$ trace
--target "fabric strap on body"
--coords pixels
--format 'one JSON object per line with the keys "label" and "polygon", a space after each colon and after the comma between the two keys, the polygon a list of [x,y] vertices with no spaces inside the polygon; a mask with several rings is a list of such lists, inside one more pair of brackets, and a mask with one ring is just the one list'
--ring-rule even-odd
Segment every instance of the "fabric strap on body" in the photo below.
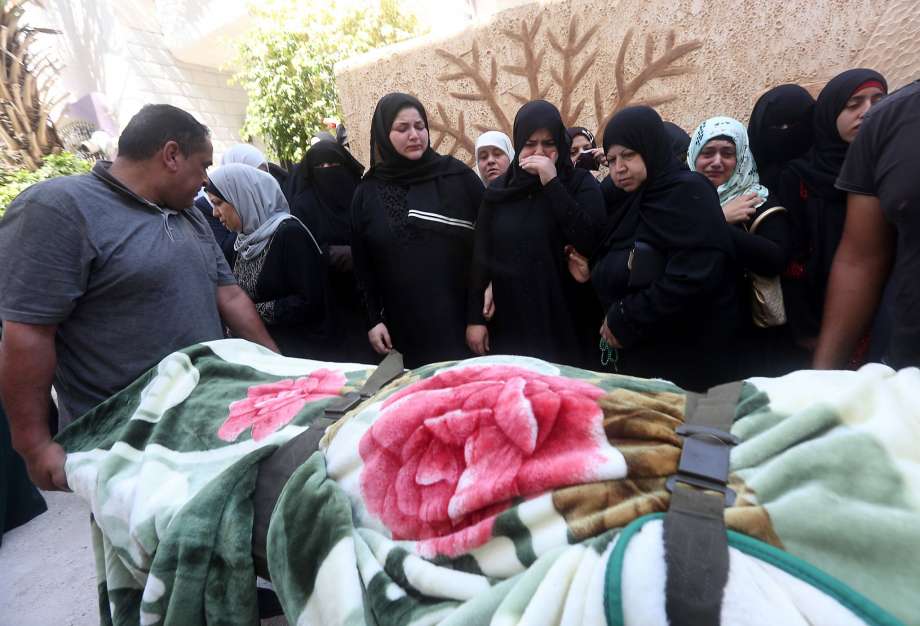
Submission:
{"label": "fabric strap on body", "polygon": [[252,541],[252,549],[257,575],[269,580],[266,548],[268,529],[272,513],[285,484],[292,474],[318,449],[318,445],[327,428],[348,412],[375,394],[383,387],[404,372],[402,355],[393,349],[386,357],[358,391],[345,394],[332,401],[325,411],[324,416],[314,420],[307,430],[282,445],[273,453],[260,462],[253,496],[254,514]]}
{"label": "fabric strap on body", "polygon": [[666,483],[671,495],[670,505],[664,521],[664,538],[666,569],[666,612],[671,626],[715,626],[719,625],[724,588],[728,578],[729,560],[728,546],[724,517],[724,508],[734,503],[736,493],[727,486],[731,447],[739,442],[730,432],[742,386],[740,381],[713,387],[705,394],[688,394],[684,422],[675,432],[685,438],[677,472]]}

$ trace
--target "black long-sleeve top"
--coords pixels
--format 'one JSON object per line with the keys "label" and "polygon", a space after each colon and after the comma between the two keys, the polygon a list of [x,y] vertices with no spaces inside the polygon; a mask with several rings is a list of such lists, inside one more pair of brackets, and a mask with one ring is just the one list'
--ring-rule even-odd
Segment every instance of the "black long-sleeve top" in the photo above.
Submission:
{"label": "black long-sleeve top", "polygon": [[426,216],[418,217],[410,216],[407,202],[413,187],[387,183],[374,179],[366,179],[357,187],[352,206],[352,252],[356,277],[364,299],[369,328],[385,322],[395,348],[402,352],[407,367],[415,367],[428,363],[470,356],[465,340],[467,293],[473,244],[473,229],[483,193],[482,183],[471,169],[462,174],[441,177],[436,180],[438,202],[451,202],[450,219],[442,219],[446,208],[437,206],[427,207]]}
{"label": "black long-sleeve top", "polygon": [[255,303],[270,333],[285,356],[320,358],[324,356],[324,342],[328,334],[327,324],[332,321],[328,312],[326,269],[326,261],[307,231],[295,220],[285,220],[280,224],[263,252],[252,259],[245,260],[238,256],[232,267],[240,285]]}
{"label": "black long-sleeve top", "polygon": [[559,363],[584,366],[591,348],[596,352],[601,313],[588,286],[577,283],[569,273],[564,248],[571,244],[584,256],[593,255],[604,216],[604,204],[598,183],[586,172],[576,170],[565,186],[558,178],[529,195],[502,202],[484,200],[476,230],[476,241],[467,320],[472,324],[483,324],[483,292],[491,281],[496,312],[490,323],[491,352],[533,356]]}
{"label": "black long-sleeve top", "polygon": [[[739,377],[755,376],[779,376],[797,368],[800,357],[787,324],[766,328],[759,327],[753,322],[751,273],[768,278],[782,276],[792,255],[793,241],[790,212],[786,210],[775,211],[764,218],[753,233],[738,223],[730,229],[738,260],[738,283],[740,323],[741,334],[737,350],[742,353],[739,360]],[[771,192],[769,199],[756,210],[755,219],[774,207],[783,206],[775,193]],[[754,224],[752,219],[747,228]]]}
{"label": "black long-sleeve top", "polygon": [[606,320],[609,328],[624,348],[618,355],[617,370],[634,376],[667,378],[687,389],[703,390],[736,377],[737,354],[732,350],[740,319],[737,285],[738,268],[727,231],[733,230],[724,220],[714,200],[714,191],[706,180],[694,173],[661,202],[683,207],[673,212],[675,219],[685,220],[686,229],[696,231],[696,237],[681,241],[679,227],[667,231],[656,228],[654,223],[640,222],[630,241],[646,243],[661,256],[663,270],[650,284],[629,287],[630,271],[627,265],[630,249],[626,247],[610,250],[596,264],[592,272],[592,281],[607,311]]}
{"label": "black long-sleeve top", "polygon": [[823,316],[823,310],[832,261],[842,235],[846,213],[846,196],[841,193],[839,197],[822,197],[811,191],[797,173],[787,166],[781,172],[777,189],[771,189],[771,195],[775,194],[777,201],[787,208],[790,231],[790,256],[783,277],[783,291],[789,325],[798,340],[814,339],[819,334]]}
{"label": "black long-sleeve top", "polygon": [[[738,260],[746,270],[765,277],[772,277],[780,275],[786,267],[792,248],[792,235],[788,210],[770,213],[758,226],[753,234],[740,225],[730,229]],[[771,196],[764,204],[757,208],[755,215],[748,226],[758,217],[767,211],[781,204]]]}

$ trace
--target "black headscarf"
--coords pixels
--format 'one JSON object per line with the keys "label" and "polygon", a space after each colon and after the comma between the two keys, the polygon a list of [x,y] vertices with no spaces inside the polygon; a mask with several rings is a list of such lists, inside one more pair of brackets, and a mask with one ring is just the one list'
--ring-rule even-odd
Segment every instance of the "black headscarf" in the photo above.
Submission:
{"label": "black headscarf", "polygon": [[822,322],[826,291],[834,257],[843,233],[846,217],[847,194],[834,186],[850,146],[841,138],[837,129],[837,119],[849,99],[860,86],[869,81],[875,81],[887,89],[885,79],[877,72],[867,69],[852,69],[838,75],[828,82],[816,100],[813,118],[814,144],[807,154],[788,163],[787,167],[804,185],[805,192],[803,210],[789,212],[794,238],[794,258],[804,266],[804,273],[796,278],[788,277],[784,279],[783,292],[790,327],[798,338],[813,338],[819,334]]}
{"label": "black headscarf", "polygon": [[594,134],[586,128],[576,126],[567,128],[566,131],[571,143],[577,136],[581,136],[588,140],[591,148],[593,149],[597,147]]}
{"label": "black headscarf", "polygon": [[648,242],[657,247],[670,248],[716,247],[732,253],[731,243],[714,187],[700,174],[681,169],[673,151],[673,142],[658,113],[648,106],[633,106],[621,110],[607,124],[603,138],[605,154],[614,145],[621,145],[641,154],[646,167],[647,178],[638,189],[629,195],[622,210],[622,218],[614,225],[609,225],[602,250],[632,246],[639,224],[644,224],[646,233],[656,240]]}
{"label": "black headscarf", "polygon": [[672,151],[681,167],[681,169],[690,169],[686,163],[687,155],[691,141],[689,134],[679,126],[672,122],[665,121],[663,123],[672,143]]}
{"label": "black headscarf", "polygon": [[849,99],[860,86],[869,81],[875,81],[881,84],[887,93],[887,83],[882,75],[874,70],[860,68],[848,70],[836,76],[828,82],[817,98],[814,111],[814,146],[806,156],[790,162],[790,168],[800,176],[811,193],[826,198],[838,198],[846,195],[834,186],[846,156],[849,144],[841,138],[837,129],[837,119]]}
{"label": "black headscarf", "polygon": [[[360,181],[364,168],[346,149],[334,141],[322,140],[313,145],[292,172],[286,193],[292,214],[301,219],[323,244],[347,245],[350,240],[350,208],[355,189]],[[318,167],[325,163],[335,163],[338,167]]]}
{"label": "black headscarf", "polygon": [[379,100],[372,118],[370,148],[371,166],[365,177],[389,183],[409,186],[434,179],[445,175],[462,173],[466,166],[451,157],[443,156],[434,151],[429,144],[420,159],[415,160],[409,159],[399,154],[389,138],[392,125],[399,112],[407,108],[416,108],[428,129],[428,120],[425,108],[418,99],[408,94],[392,92]]}
{"label": "black headscarf", "polygon": [[515,116],[512,139],[515,152],[515,156],[505,174],[497,179],[486,189],[484,198],[491,202],[503,202],[520,197],[542,187],[539,176],[524,171],[519,164],[520,154],[530,136],[540,129],[548,130],[556,145],[558,154],[555,165],[560,182],[566,184],[572,177],[573,165],[569,156],[571,141],[558,109],[546,100],[536,100],[524,104]]}
{"label": "black headscarf", "polygon": [[779,172],[784,164],[802,155],[810,149],[815,141],[812,123],[815,101],[809,92],[800,86],[793,84],[784,84],[769,90],[760,97],[753,108],[748,127],[749,144],[756,163],[761,182],[769,189],[775,189]]}

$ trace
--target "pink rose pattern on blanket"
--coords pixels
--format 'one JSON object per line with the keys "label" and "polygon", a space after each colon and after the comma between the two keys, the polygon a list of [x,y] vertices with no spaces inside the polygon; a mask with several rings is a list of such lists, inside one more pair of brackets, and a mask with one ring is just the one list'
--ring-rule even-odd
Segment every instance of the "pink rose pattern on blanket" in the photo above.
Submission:
{"label": "pink rose pattern on blanket", "polygon": [[626,470],[624,457],[608,443],[604,432],[602,412],[596,401],[605,391],[583,381],[541,374],[515,366],[472,366],[444,372],[399,391],[384,403],[379,417],[363,437],[358,448],[365,465],[361,475],[361,491],[369,511],[381,519],[396,539],[421,540],[420,551],[430,558],[436,555],[456,556],[488,541],[496,516],[510,506],[514,498],[534,496],[555,488],[591,481],[622,477]]}
{"label": "pink rose pattern on blanket", "polygon": [[227,441],[235,441],[240,434],[251,426],[253,440],[260,441],[291,421],[307,403],[338,396],[347,381],[342,372],[320,369],[307,376],[295,380],[287,379],[273,383],[249,387],[246,399],[233,402],[229,408],[229,416],[221,426],[217,434],[220,439]]}

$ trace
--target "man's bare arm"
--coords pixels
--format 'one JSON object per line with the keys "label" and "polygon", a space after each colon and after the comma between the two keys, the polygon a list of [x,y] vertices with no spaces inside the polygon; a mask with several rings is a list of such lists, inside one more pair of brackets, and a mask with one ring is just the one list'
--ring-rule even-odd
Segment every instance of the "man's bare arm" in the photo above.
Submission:
{"label": "man's bare arm", "polygon": [[833,262],[825,305],[821,332],[814,358],[814,368],[819,369],[836,369],[845,366],[860,337],[870,325],[890,270],[895,250],[895,231],[885,219],[877,197],[849,193],[846,223],[842,238]]}
{"label": "man's bare arm", "polygon": [[248,295],[237,285],[225,285],[218,288],[217,296],[219,313],[224,322],[230,329],[234,336],[246,339],[262,345],[273,351],[280,353],[279,349],[269,334],[257,310]]}
{"label": "man's bare arm", "polygon": [[30,477],[39,488],[46,490],[68,490],[64,470],[65,451],[53,441],[48,422],[50,391],[56,365],[55,336],[57,327],[53,325],[38,325],[5,321],[0,346],[0,396],[9,419],[13,446],[25,460]]}

